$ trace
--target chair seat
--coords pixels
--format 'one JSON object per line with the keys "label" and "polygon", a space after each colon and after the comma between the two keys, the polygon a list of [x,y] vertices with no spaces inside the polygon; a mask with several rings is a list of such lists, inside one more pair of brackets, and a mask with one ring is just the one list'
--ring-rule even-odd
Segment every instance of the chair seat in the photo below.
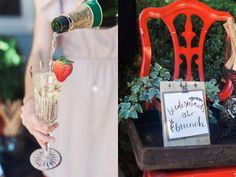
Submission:
{"label": "chair seat", "polygon": [[171,172],[150,171],[145,171],[143,177],[235,177],[236,173],[236,166],[232,166],[234,167],[222,168],[212,168],[208,169],[192,170],[185,171]]}

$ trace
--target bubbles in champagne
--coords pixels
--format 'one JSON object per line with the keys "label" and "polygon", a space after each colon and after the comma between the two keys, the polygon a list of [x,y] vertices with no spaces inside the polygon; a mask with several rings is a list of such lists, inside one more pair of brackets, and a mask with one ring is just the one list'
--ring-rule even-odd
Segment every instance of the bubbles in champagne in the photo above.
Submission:
{"label": "bubbles in champagne", "polygon": [[52,73],[53,55],[54,54],[56,47],[56,42],[58,34],[54,32],[52,36],[52,40],[49,63],[47,62],[45,63],[41,62],[39,66],[39,71],[34,71],[32,76],[32,80],[34,89],[35,109],[36,115],[47,123],[53,122],[56,118],[56,114],[57,110],[56,111],[57,105],[57,101],[61,86],[59,82],[58,82],[54,73],[53,71]]}
{"label": "bubbles in champagne", "polygon": [[39,73],[41,72],[37,73],[34,73],[33,77],[34,91],[35,107],[35,111],[37,116],[45,121],[45,122],[50,123],[54,121],[56,119],[57,115],[57,101],[60,91],[61,86],[59,82],[57,80],[54,73],[52,72]]}

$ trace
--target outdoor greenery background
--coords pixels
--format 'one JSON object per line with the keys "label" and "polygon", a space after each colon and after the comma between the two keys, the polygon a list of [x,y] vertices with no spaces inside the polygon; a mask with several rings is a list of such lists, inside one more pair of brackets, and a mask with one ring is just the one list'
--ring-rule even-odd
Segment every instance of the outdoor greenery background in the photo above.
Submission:
{"label": "outdoor greenery background", "polygon": [[8,99],[12,101],[16,99],[21,98],[23,97],[24,83],[23,84],[24,76],[24,65],[22,61],[21,51],[20,50],[16,40],[14,37],[6,36],[0,36],[0,100],[4,102]]}
{"label": "outdoor greenery background", "polygon": [[[204,48],[204,56],[203,56],[205,79],[209,80],[213,78],[217,79],[219,82],[222,77],[222,68],[224,64],[226,42],[225,41],[225,31],[223,27],[223,23],[217,22],[212,26],[207,35]],[[173,57],[174,59],[173,48],[171,38],[169,32],[167,28],[162,21],[158,20],[151,20],[148,24],[150,31],[152,50],[152,63],[156,62],[160,64],[164,67],[169,69],[170,72],[173,71]],[[122,120],[119,124],[119,163],[122,170],[123,170],[126,177],[137,177],[142,176],[141,171],[137,167],[127,133],[127,127],[126,120]],[[133,78],[138,77],[141,58],[141,46],[138,31],[138,27],[136,24],[136,53],[134,57],[124,62],[119,62],[119,98],[122,98],[126,95],[130,94],[129,90],[127,87],[127,82],[130,82]],[[200,0],[211,7],[218,10],[227,11],[231,13],[236,18],[236,2],[233,0]],[[139,14],[145,7],[162,7],[174,1],[172,0],[136,0],[136,22]],[[192,21],[193,23],[193,28],[198,28],[194,30],[196,32],[197,36],[195,40],[195,46],[198,41],[198,35],[200,31],[202,26],[202,22],[197,17],[193,17]],[[179,16],[175,21],[176,28],[178,29],[178,34],[184,30],[184,22],[185,18],[183,16]],[[185,62],[183,62],[183,66],[180,77],[184,77],[185,67],[184,69]],[[197,74],[194,72],[194,79],[198,80]]]}

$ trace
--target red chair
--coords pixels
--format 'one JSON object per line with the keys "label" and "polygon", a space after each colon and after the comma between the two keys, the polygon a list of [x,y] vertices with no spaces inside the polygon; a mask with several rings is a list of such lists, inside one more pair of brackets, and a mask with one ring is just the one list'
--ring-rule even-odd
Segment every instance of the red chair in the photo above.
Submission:
{"label": "red chair", "polygon": [[[193,79],[192,74],[192,56],[197,55],[198,57],[196,63],[198,66],[198,73],[200,81],[204,81],[203,58],[203,50],[205,38],[208,31],[212,24],[217,21],[227,21],[228,18],[232,17],[232,15],[226,12],[221,11],[217,11],[200,2],[196,0],[178,0],[172,3],[167,6],[160,8],[153,7],[145,8],[141,13],[139,17],[139,28],[141,37],[142,49],[142,63],[140,73],[140,77],[147,76],[149,73],[151,61],[152,52],[150,43],[150,39],[147,24],[148,20],[151,18],[161,19],[167,26],[170,32],[172,38],[174,49],[174,74],[173,79],[175,80],[179,78],[180,70],[180,66],[183,61],[180,57],[182,55],[186,56],[187,67],[186,72],[186,76],[185,80],[189,81]],[[190,16],[195,15],[201,18],[203,25],[201,33],[198,47],[191,47],[192,40],[196,34],[193,32],[192,27]],[[178,40],[178,36],[174,24],[174,20],[177,16],[183,14],[187,17],[186,18],[185,31],[181,34],[185,39],[187,46],[180,46]],[[221,101],[225,100],[232,94],[234,86],[231,80],[226,79],[225,85],[223,89],[219,95]]]}
{"label": "red chair", "polygon": [[[196,61],[198,68],[199,81],[204,81],[203,58],[203,50],[205,38],[208,31],[212,24],[217,21],[227,21],[228,18],[232,17],[232,15],[226,12],[220,11],[215,10],[200,2],[196,0],[178,0],[166,6],[161,8],[152,7],[146,8],[140,13],[139,19],[139,28],[141,37],[142,49],[142,63],[140,73],[140,77],[144,77],[149,75],[152,53],[148,28],[147,23],[150,18],[161,19],[167,26],[170,32],[172,39],[174,50],[174,72],[173,79],[175,80],[179,78],[180,72],[180,66],[183,61],[181,60],[180,55],[185,55],[187,64],[186,71],[186,75],[185,80],[189,81],[193,79],[192,72],[192,57],[195,55],[199,56]],[[165,173],[157,171],[144,171],[143,177],[211,177],[222,177],[235,176],[236,168],[224,168],[222,169],[208,169],[193,171],[173,172],[169,172]],[[191,47],[192,40],[196,34],[193,32],[192,28],[191,15],[196,15],[203,21],[203,25],[202,30],[200,36],[199,45],[196,47]],[[185,31],[181,34],[184,38],[186,42],[186,47],[180,46],[178,40],[178,36],[174,24],[174,20],[177,16],[183,14],[186,16]],[[232,93],[234,89],[234,86],[231,80],[226,79],[224,87],[219,94],[220,100],[223,101],[227,99]],[[213,173],[214,170],[220,174],[218,176],[217,173]],[[227,35],[226,39],[229,37]]]}

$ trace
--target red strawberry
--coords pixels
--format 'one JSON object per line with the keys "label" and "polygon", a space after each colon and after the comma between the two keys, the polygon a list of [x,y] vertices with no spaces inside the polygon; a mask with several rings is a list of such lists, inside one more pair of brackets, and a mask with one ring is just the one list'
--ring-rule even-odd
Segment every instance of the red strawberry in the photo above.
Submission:
{"label": "red strawberry", "polygon": [[63,56],[60,57],[54,62],[53,66],[53,70],[55,74],[58,81],[63,82],[71,73],[73,69],[73,64],[72,66],[73,61],[71,61]]}

